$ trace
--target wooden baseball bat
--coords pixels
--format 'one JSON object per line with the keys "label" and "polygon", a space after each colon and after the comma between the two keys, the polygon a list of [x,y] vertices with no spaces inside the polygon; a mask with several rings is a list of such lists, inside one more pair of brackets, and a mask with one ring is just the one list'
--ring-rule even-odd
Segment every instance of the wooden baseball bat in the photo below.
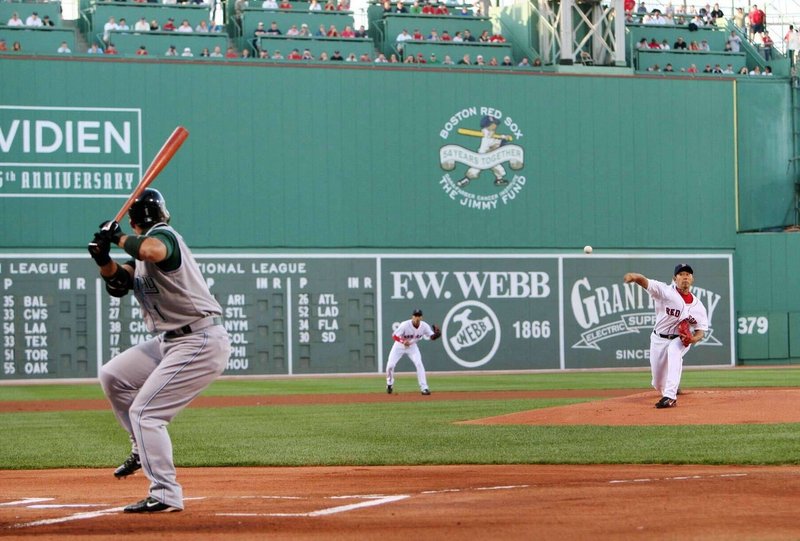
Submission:
{"label": "wooden baseball bat", "polygon": [[[458,134],[476,137],[483,137],[482,131],[478,130],[474,130],[462,128],[457,129]],[[493,134],[493,138],[500,139],[504,139],[509,141],[513,140],[513,137],[509,135],[503,135]]]}
{"label": "wooden baseball bat", "polygon": [[127,212],[132,204],[155,179],[171,160],[183,143],[188,138],[189,132],[183,127],[178,125],[165,142],[150,164],[137,186],[123,205],[118,212],[114,220],[118,222]]}

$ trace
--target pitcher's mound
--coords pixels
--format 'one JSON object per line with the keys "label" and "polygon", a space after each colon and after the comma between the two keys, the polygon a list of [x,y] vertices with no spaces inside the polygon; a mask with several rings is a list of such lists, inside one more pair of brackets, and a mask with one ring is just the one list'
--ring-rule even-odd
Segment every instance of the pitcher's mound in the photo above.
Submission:
{"label": "pitcher's mound", "polygon": [[695,389],[683,391],[678,397],[677,407],[656,410],[655,404],[661,397],[653,391],[598,401],[522,412],[477,420],[467,421],[463,424],[587,425],[659,425],[800,423],[800,389],[759,388],[755,389]]}

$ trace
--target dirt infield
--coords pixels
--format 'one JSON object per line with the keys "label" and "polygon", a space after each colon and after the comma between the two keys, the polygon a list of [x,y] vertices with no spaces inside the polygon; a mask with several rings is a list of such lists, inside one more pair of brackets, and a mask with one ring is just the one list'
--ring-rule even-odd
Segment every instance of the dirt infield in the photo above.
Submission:
{"label": "dirt infield", "polygon": [[[187,506],[183,512],[143,516],[122,514],[122,507],[146,495],[147,481],[141,473],[120,482],[113,478],[109,469],[0,471],[0,539],[66,540],[120,538],[136,540],[290,539],[294,540],[371,539],[389,540],[426,539],[608,539],[787,540],[800,538],[796,511],[800,504],[800,467],[635,465],[458,465],[450,466],[249,468],[178,468]],[[426,398],[414,393],[388,396],[383,394],[200,398],[192,407],[222,407],[240,405],[517,398],[598,397],[593,402],[530,411],[469,422],[476,423],[636,425],[800,422],[800,391],[793,389],[699,389],[681,394],[678,408],[655,410],[656,394],[628,390],[489,393],[438,393]],[[108,407],[102,399],[65,404],[60,401],[49,405],[54,409],[95,409]],[[43,411],[49,403],[0,403],[0,411]]]}

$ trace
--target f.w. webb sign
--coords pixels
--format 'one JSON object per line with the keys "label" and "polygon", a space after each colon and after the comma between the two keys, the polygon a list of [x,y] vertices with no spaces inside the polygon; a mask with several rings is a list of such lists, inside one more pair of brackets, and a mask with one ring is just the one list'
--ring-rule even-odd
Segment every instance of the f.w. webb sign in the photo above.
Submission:
{"label": "f.w. webb sign", "polygon": [[649,338],[655,320],[654,309],[648,294],[641,287],[621,282],[624,273],[634,271],[669,284],[675,261],[689,262],[695,270],[695,285],[692,291],[706,306],[712,324],[705,340],[690,351],[685,360],[686,365],[725,365],[734,363],[733,339],[732,262],[729,254],[626,256],[484,256],[476,257],[455,256],[384,258],[381,263],[384,333],[390,333],[391,327],[408,318],[415,307],[422,307],[427,321],[440,324],[443,330],[442,348],[435,344],[425,348],[424,359],[428,370],[449,370],[470,369],[493,370],[626,367],[649,366]]}

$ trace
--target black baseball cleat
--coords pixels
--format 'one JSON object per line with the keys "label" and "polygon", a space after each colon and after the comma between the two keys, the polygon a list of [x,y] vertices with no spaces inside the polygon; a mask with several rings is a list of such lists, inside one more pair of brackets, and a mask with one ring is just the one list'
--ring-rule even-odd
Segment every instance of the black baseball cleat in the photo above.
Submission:
{"label": "black baseball cleat", "polygon": [[677,406],[677,400],[664,396],[655,404],[655,407],[660,409],[665,408],[669,408]]}
{"label": "black baseball cleat", "polygon": [[503,178],[497,178],[494,182],[495,185],[498,186],[504,186],[509,184],[508,180],[507,180]]}
{"label": "black baseball cleat", "polygon": [[456,186],[460,188],[466,186],[470,183],[471,179],[465,177],[460,180],[456,182]]}
{"label": "black baseball cleat", "polygon": [[158,501],[153,498],[148,496],[148,497],[133,504],[129,505],[124,508],[124,512],[129,513],[144,513],[167,512],[176,512],[181,511],[181,509],[173,507]]}
{"label": "black baseball cleat", "polygon": [[427,389],[423,389],[421,392],[422,395],[431,395],[431,394],[430,390],[426,388]]}
{"label": "black baseball cleat", "polygon": [[393,392],[393,386],[388,384],[386,390],[387,394],[392,394]]}
{"label": "black baseball cleat", "polygon": [[118,480],[133,474],[142,467],[139,455],[135,453],[131,453],[129,457],[114,471],[114,475]]}

